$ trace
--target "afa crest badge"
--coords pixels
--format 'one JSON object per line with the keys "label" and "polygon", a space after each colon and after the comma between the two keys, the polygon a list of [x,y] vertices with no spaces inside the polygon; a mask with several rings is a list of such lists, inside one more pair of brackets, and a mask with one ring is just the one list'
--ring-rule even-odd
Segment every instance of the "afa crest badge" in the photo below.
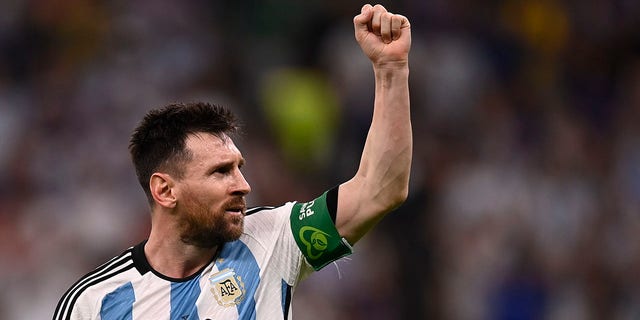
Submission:
{"label": "afa crest badge", "polygon": [[245,288],[241,277],[235,273],[234,269],[226,268],[210,276],[209,281],[211,285],[211,290],[218,304],[226,307],[238,305],[244,298],[245,294]]}

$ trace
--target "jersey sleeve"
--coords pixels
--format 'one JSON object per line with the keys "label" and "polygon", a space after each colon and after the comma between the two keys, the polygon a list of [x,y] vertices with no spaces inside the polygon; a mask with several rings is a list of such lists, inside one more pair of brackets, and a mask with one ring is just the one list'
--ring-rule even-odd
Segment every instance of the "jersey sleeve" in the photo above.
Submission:
{"label": "jersey sleeve", "polygon": [[310,202],[290,202],[278,207],[258,207],[248,210],[248,215],[245,221],[245,231],[241,240],[247,244],[263,269],[266,277],[272,277],[284,280],[289,285],[294,287],[315,270],[319,270],[330,263],[352,253],[351,246],[339,234],[334,224],[337,196],[337,187],[327,192]]}

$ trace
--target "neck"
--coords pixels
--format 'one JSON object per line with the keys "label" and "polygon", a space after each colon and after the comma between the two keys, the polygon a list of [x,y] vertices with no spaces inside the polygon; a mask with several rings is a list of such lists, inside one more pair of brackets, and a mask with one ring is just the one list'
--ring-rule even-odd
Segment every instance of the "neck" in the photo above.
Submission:
{"label": "neck", "polygon": [[174,235],[166,235],[159,232],[154,232],[153,227],[150,236],[144,248],[145,255],[151,267],[158,272],[168,277],[175,278],[185,278],[190,276],[197,272],[211,261],[218,247],[208,248],[202,248],[182,242],[179,238]]}

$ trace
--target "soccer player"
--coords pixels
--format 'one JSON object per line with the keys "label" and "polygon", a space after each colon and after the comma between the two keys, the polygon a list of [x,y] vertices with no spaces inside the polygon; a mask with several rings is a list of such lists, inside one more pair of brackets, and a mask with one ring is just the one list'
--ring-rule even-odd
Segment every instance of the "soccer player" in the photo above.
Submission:
{"label": "soccer player", "polygon": [[261,207],[246,209],[245,196],[252,190],[240,171],[245,160],[232,139],[235,128],[234,116],[225,108],[205,103],[173,104],[148,113],[132,134],[130,150],[138,178],[148,198],[151,209],[151,230],[147,240],[132,247],[83,277],[70,287],[58,303],[53,319],[292,319],[290,302],[293,290],[305,276],[352,252],[351,247],[389,212],[401,204],[407,197],[412,151],[408,80],[408,57],[411,40],[409,21],[403,16],[390,13],[382,6],[365,5],[354,19],[356,40],[372,63],[375,76],[375,97],[372,121],[362,154],[360,165],[354,177],[307,203],[289,202],[278,207]]}

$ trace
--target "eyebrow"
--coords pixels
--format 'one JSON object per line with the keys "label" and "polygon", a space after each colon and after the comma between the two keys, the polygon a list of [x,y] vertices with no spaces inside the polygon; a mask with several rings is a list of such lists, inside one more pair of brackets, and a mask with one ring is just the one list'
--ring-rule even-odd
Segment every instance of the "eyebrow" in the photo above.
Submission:
{"label": "eyebrow", "polygon": [[[209,170],[213,170],[226,167],[232,166],[237,162],[234,160],[223,160],[225,161],[218,162],[209,166]],[[238,167],[242,166],[246,163],[245,159],[241,156],[237,163]]]}

